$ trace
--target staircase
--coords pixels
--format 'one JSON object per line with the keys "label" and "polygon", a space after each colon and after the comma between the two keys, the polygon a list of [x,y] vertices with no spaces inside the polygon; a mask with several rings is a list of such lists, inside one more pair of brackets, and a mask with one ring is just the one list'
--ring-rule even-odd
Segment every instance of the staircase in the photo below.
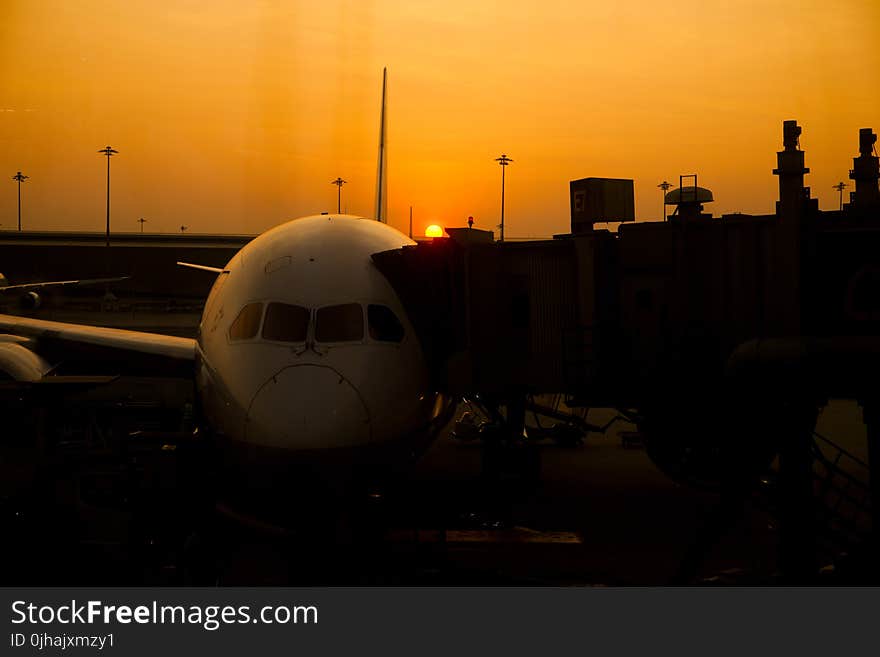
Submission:
{"label": "staircase", "polygon": [[[814,432],[812,445],[816,531],[816,547],[820,558],[831,560],[843,553],[850,553],[867,544],[871,530],[871,516],[870,491],[868,481],[869,465],[822,434]],[[778,518],[778,476],[777,463],[762,480],[757,496],[758,505]]]}
{"label": "staircase", "polygon": [[868,540],[871,529],[871,512],[868,464],[820,434],[814,433],[813,452],[814,456],[813,467],[817,505],[817,518],[820,537],[829,543],[828,547],[837,551],[847,551],[864,544]]}

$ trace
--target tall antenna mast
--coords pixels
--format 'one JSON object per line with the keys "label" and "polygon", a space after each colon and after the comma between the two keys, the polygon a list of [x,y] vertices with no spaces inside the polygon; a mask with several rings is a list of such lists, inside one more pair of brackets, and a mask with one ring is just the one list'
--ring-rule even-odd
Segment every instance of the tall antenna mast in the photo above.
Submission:
{"label": "tall antenna mast", "polygon": [[387,201],[385,191],[385,175],[386,157],[385,150],[386,128],[386,97],[387,67],[383,69],[382,90],[380,123],[379,146],[377,173],[376,204],[375,215],[376,219],[381,222],[386,222],[386,211]]}

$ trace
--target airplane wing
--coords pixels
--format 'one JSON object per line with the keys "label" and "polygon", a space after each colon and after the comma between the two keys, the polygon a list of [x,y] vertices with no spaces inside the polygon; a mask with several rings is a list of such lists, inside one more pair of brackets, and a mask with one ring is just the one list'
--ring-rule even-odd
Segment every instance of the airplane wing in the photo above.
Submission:
{"label": "airplane wing", "polygon": [[128,275],[119,277],[86,279],[79,279],[59,281],[53,281],[0,286],[0,295],[11,292],[18,293],[24,293],[43,289],[51,287],[96,285],[97,284],[116,282],[129,279]]}
{"label": "airplane wing", "polygon": [[163,356],[179,360],[195,360],[196,341],[192,339],[135,331],[41,320],[0,314],[0,331],[14,335],[36,338],[44,338],[125,350],[151,355]]}

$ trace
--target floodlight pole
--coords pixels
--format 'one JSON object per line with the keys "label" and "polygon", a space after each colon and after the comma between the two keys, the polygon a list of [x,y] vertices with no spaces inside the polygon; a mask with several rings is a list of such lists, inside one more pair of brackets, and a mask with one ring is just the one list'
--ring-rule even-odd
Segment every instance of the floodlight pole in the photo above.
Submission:
{"label": "floodlight pole", "polygon": [[147,220],[142,217],[137,220],[140,224],[140,232],[143,233],[144,231],[144,224]]}
{"label": "floodlight pole", "polygon": [[839,210],[842,211],[842,193],[844,189],[848,184],[842,181],[832,187],[839,192]]}
{"label": "floodlight pole", "polygon": [[665,180],[656,186],[662,190],[663,198],[661,217],[662,217],[662,221],[666,221],[666,213],[665,208],[666,204],[665,201],[665,197],[667,192],[673,185]]}
{"label": "floodlight pole", "polygon": [[21,224],[21,183],[28,179],[30,176],[23,175],[21,171],[18,171],[16,175],[11,178],[18,182],[18,229],[19,233],[22,229]]}
{"label": "floodlight pole", "polygon": [[97,152],[104,155],[107,157],[107,184],[106,207],[106,246],[110,247],[110,157],[118,152],[109,145]]}
{"label": "floodlight pole", "polygon": [[341,214],[341,191],[342,185],[348,182],[340,178],[342,177],[338,177],[333,181],[330,182],[338,187],[337,210],[337,214]]}
{"label": "floodlight pole", "polygon": [[500,242],[504,242],[504,224],[505,202],[505,173],[506,167],[514,161],[505,154],[503,154],[494,160],[502,167],[502,184],[501,207]]}

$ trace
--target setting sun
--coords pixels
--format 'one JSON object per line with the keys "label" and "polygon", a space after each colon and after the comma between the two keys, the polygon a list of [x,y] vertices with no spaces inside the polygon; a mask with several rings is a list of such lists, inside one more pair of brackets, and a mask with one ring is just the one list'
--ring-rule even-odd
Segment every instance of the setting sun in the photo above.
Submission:
{"label": "setting sun", "polygon": [[425,237],[444,237],[444,231],[442,227],[436,224],[432,224],[427,227],[425,231]]}

